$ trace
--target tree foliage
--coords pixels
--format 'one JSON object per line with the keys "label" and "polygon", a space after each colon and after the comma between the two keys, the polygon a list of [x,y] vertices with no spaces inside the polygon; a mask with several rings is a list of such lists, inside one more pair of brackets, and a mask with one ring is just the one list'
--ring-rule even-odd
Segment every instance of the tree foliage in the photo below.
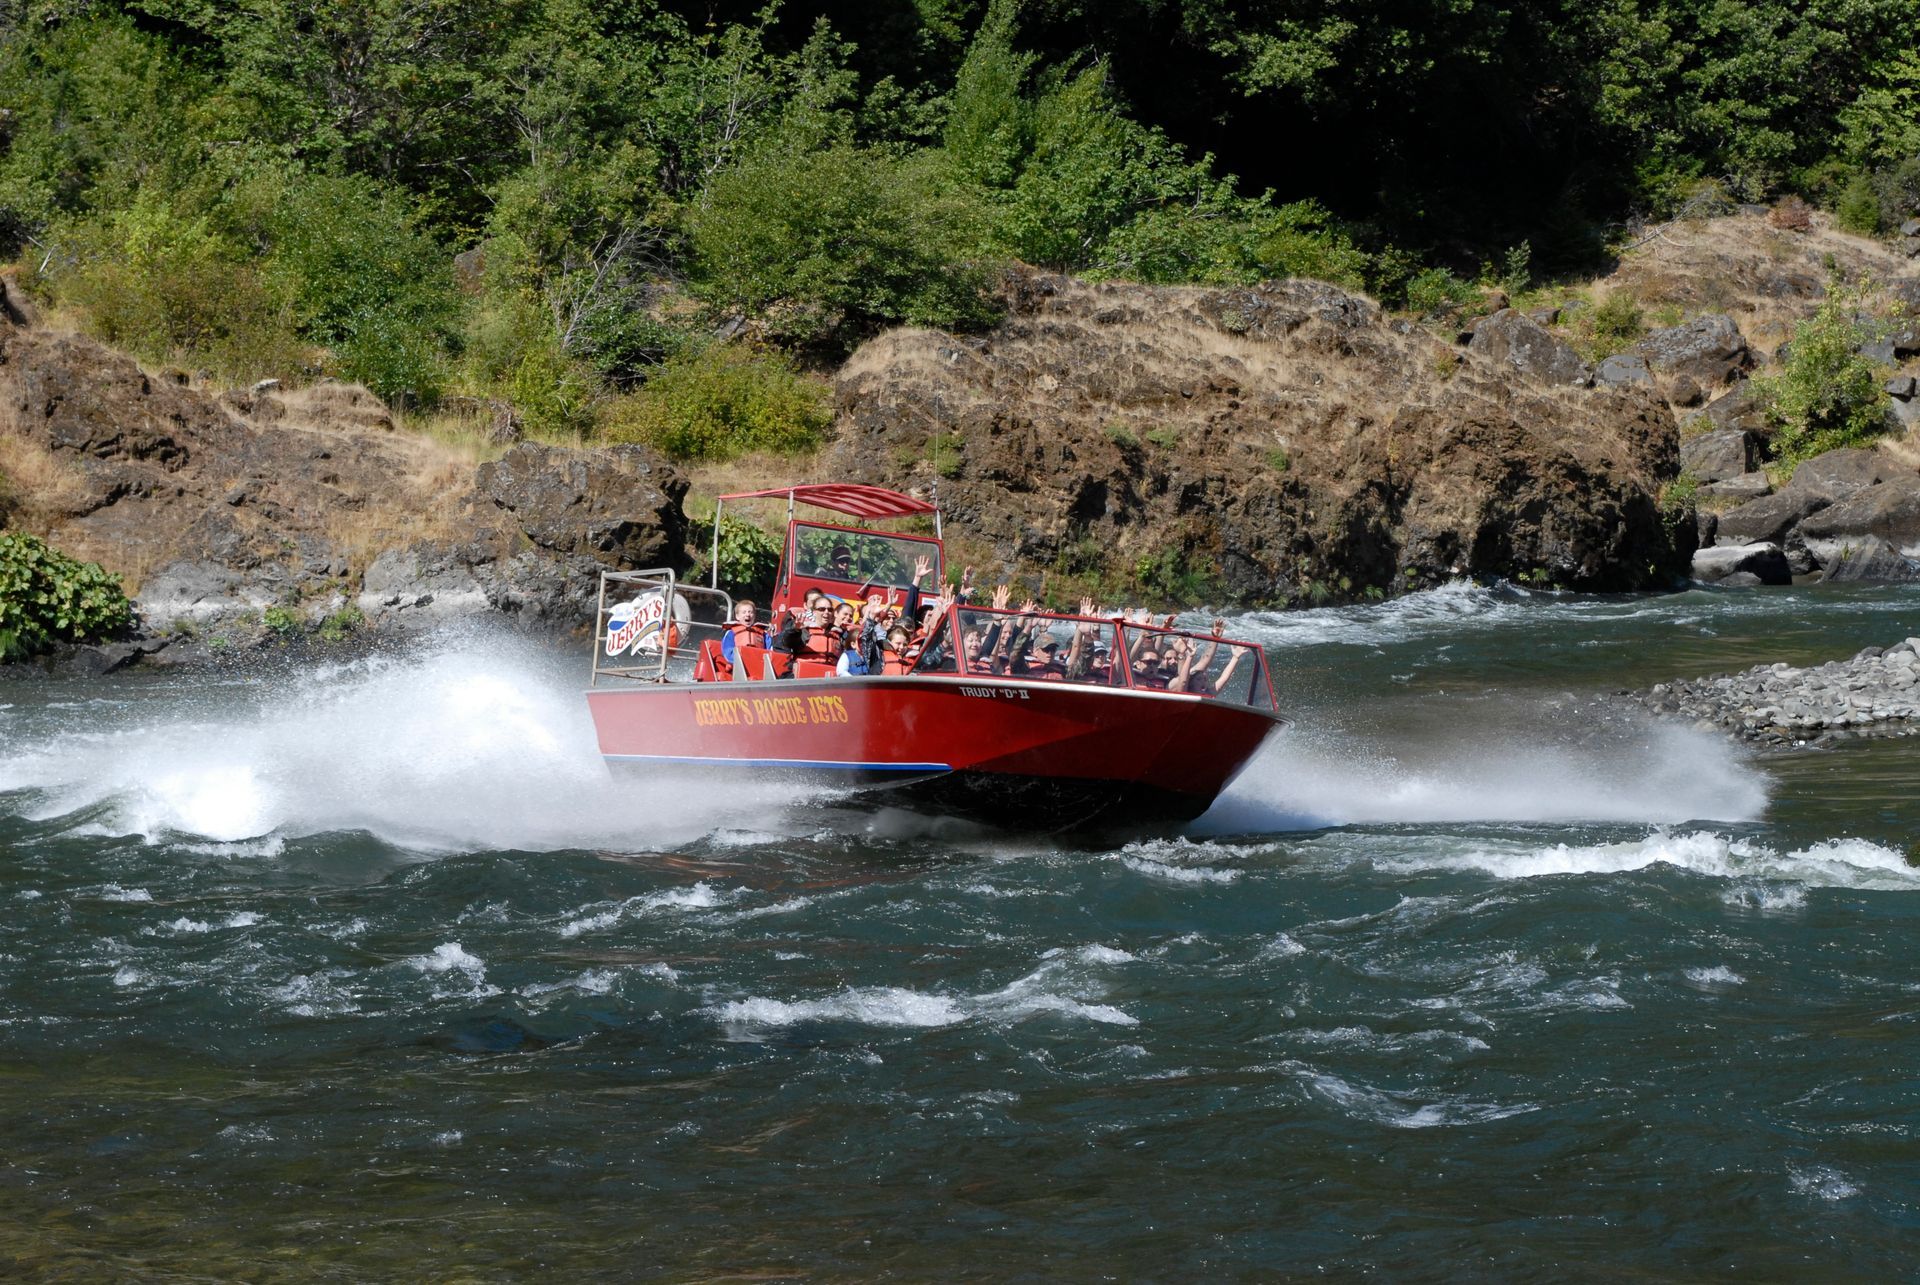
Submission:
{"label": "tree foliage", "polygon": [[679,460],[722,460],[753,450],[788,452],[808,450],[817,445],[833,419],[829,392],[822,381],[802,374],[779,355],[754,352],[732,345],[715,345],[668,362],[626,406],[612,433],[617,439],[647,442]]}
{"label": "tree foliage", "polygon": [[445,388],[522,400],[531,420],[575,432],[599,417],[607,393],[636,389],[735,312],[807,352],[839,352],[878,326],[904,322],[966,328],[991,319],[981,289],[1002,257],[1100,277],[1228,283],[1302,274],[1373,288],[1394,302],[1446,310],[1482,265],[1524,243],[1540,275],[1592,256],[1624,218],[1676,212],[1710,188],[1732,201],[1804,194],[1861,231],[1888,231],[1920,206],[1920,0],[1102,0],[917,0],[912,6],[803,0],[699,9],[662,0],[23,0],[0,8],[0,243],[85,325],[146,355],[255,376],[327,370],[423,401]]}

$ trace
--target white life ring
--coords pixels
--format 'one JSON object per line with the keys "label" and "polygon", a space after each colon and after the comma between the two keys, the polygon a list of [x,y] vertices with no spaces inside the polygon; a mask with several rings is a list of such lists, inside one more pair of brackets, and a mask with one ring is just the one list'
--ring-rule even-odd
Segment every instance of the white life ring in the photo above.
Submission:
{"label": "white life ring", "polygon": [[676,592],[672,596],[671,611],[667,607],[664,590],[656,589],[608,608],[604,652],[610,658],[629,652],[635,655],[660,653],[663,645],[670,649],[678,647],[691,619],[690,605],[684,596]]}

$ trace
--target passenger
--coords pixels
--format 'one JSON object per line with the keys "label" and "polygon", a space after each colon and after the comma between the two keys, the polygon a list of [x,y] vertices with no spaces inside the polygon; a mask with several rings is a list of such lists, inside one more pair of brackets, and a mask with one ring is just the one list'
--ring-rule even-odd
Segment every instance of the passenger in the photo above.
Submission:
{"label": "passenger", "polygon": [[1114,685],[1111,645],[1103,640],[1097,639],[1092,643],[1091,656],[1086,675],[1087,681],[1103,685]]}
{"label": "passenger", "polygon": [[1047,680],[1062,680],[1066,677],[1067,667],[1064,659],[1059,656],[1059,642],[1050,635],[1041,634],[1038,641],[1026,658],[1025,676]]}
{"label": "passenger", "polygon": [[980,665],[984,640],[982,633],[976,629],[969,629],[963,634],[962,649],[965,660],[970,668]]}
{"label": "passenger", "polygon": [[831,599],[815,590],[807,595],[807,609],[802,619],[802,625],[805,631],[804,653],[812,659],[829,660],[834,658],[835,652],[832,636],[833,613]]}
{"label": "passenger", "polygon": [[915,657],[912,651],[912,638],[909,630],[903,624],[894,624],[888,632],[883,647],[883,659],[879,672],[885,675],[896,676],[905,674],[912,669]]}
{"label": "passenger", "polygon": [[835,658],[857,640],[856,623],[856,609],[852,604],[842,601],[835,606],[829,631],[830,642]]}
{"label": "passenger", "polygon": [[864,655],[858,644],[846,646],[841,652],[836,663],[836,676],[841,677],[865,676],[870,672]]}
{"label": "passenger", "polygon": [[757,605],[752,599],[742,599],[735,603],[733,620],[721,640],[721,653],[729,665],[736,663],[739,646],[766,647],[768,641],[766,629],[756,623]]}
{"label": "passenger", "polygon": [[832,549],[826,565],[822,570],[823,573],[843,580],[853,579],[852,558],[852,551],[848,545],[840,544]]}
{"label": "passenger", "polygon": [[882,668],[886,625],[886,604],[879,594],[870,595],[862,614],[862,620],[856,645],[865,667],[861,672],[880,673]]}
{"label": "passenger", "polygon": [[1169,686],[1169,690],[1186,691],[1205,696],[1214,696],[1227,687],[1248,649],[1243,647],[1234,646],[1227,664],[1217,677],[1210,678],[1207,672],[1220,647],[1224,644],[1224,620],[1214,620],[1212,627],[1212,640],[1206,644],[1204,654],[1200,648],[1191,648],[1181,662],[1180,672]]}
{"label": "passenger", "polygon": [[1131,663],[1133,685],[1137,687],[1155,688],[1164,687],[1164,682],[1160,676],[1160,654],[1150,648],[1135,655]]}

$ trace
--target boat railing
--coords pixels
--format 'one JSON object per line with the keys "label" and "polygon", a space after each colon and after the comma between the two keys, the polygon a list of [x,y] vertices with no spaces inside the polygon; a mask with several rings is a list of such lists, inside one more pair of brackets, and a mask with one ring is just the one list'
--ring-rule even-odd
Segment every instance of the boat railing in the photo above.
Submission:
{"label": "boat railing", "polygon": [[660,683],[693,681],[703,647],[710,643],[717,647],[733,616],[733,599],[723,590],[681,582],[671,568],[601,572],[590,683],[597,686],[603,678]]}
{"label": "boat railing", "polygon": [[1264,656],[1258,644],[1213,635],[1095,617],[965,606],[953,608],[955,666],[958,673],[982,676],[1034,678],[1091,685],[1182,692],[1261,709],[1276,709]]}

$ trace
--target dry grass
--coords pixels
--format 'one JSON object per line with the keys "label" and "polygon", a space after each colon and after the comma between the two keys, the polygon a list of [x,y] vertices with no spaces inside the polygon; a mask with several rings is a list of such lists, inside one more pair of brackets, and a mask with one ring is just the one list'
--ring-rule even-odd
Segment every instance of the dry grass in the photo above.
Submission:
{"label": "dry grass", "polygon": [[1728,312],[1753,344],[1767,350],[1790,337],[1793,324],[1810,313],[1824,292],[1829,262],[1848,275],[1884,281],[1912,273],[1909,265],[1883,244],[1838,230],[1827,215],[1813,212],[1806,232],[1782,231],[1762,216],[1742,215],[1668,225],[1625,254],[1615,272],[1594,285],[1628,290],[1652,318],[1665,305],[1694,316],[1703,312]]}
{"label": "dry grass", "polygon": [[[699,462],[681,466],[690,481],[686,507],[690,514],[711,515],[715,498],[720,495],[769,489],[795,484],[840,480],[823,475],[823,452],[818,451],[804,455],[784,455],[767,452],[756,452],[723,462]],[[743,505],[738,515],[749,518],[763,510],[770,514],[778,510],[780,519],[767,518],[768,529],[774,529],[784,522],[784,502],[770,499],[750,509]]]}
{"label": "dry grass", "polygon": [[1878,448],[1881,453],[1913,469],[1920,470],[1920,429],[1910,429],[1904,435],[1885,438],[1880,441]]}
{"label": "dry grass", "polygon": [[450,541],[471,534],[472,518],[465,501],[471,491],[475,467],[482,461],[481,448],[472,443],[451,443],[431,435],[411,433],[378,438],[379,449],[392,457],[392,490],[368,496],[360,507],[337,507],[327,511],[323,533],[357,573],[386,549],[418,541]]}
{"label": "dry grass", "polygon": [[0,491],[4,492],[4,505],[23,527],[44,535],[52,533],[83,501],[88,491],[76,467],[60,459],[19,432],[10,412],[0,419]]}

